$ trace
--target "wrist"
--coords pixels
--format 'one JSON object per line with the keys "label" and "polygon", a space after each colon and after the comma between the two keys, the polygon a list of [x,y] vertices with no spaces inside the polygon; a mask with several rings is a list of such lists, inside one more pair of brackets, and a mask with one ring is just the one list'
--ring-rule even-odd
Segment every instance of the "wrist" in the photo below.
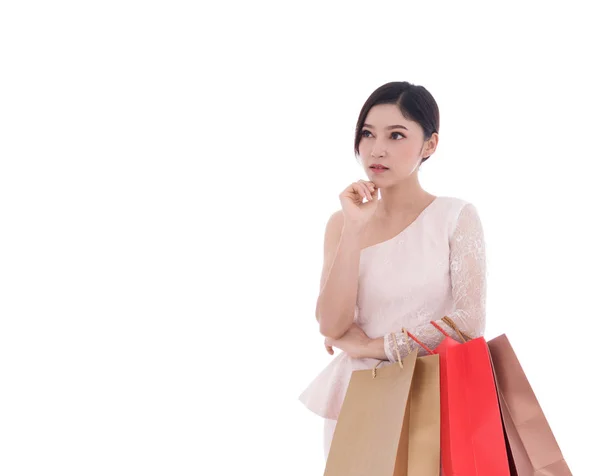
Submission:
{"label": "wrist", "polygon": [[374,358],[380,360],[389,360],[385,352],[384,345],[384,337],[377,337],[379,338],[369,339],[369,340],[366,346],[366,357],[370,358]]}

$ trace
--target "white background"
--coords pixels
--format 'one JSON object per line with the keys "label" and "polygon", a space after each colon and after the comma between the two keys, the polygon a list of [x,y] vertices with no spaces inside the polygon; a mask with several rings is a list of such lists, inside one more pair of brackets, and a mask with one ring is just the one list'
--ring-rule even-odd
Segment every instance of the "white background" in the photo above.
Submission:
{"label": "white background", "polygon": [[507,332],[575,476],[596,474],[599,419],[596,402],[599,274],[598,189],[599,78],[597,71],[598,26],[590,2],[296,2],[121,2],[2,2],[0,12],[0,475],[318,475],[323,471],[322,420],[303,407],[296,397],[329,361],[314,316],[326,219],[339,208],[338,193],[352,181],[366,177],[353,156],[353,131],[360,107],[373,90],[385,82],[406,80],[427,87],[442,111],[438,151],[420,169],[421,185],[432,194],[461,197],[477,205],[484,226],[488,253],[488,338]]}

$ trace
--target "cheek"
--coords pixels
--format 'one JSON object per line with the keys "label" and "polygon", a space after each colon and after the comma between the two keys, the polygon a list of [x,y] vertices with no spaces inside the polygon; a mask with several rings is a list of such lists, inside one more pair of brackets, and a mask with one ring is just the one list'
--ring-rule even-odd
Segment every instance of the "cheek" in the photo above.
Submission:
{"label": "cheek", "polygon": [[400,160],[406,161],[410,161],[412,157],[417,157],[420,151],[418,144],[409,142],[410,141],[401,140],[394,143],[388,148],[389,152],[395,156]]}
{"label": "cheek", "polygon": [[364,164],[365,160],[368,160],[369,154],[369,152],[366,147],[360,145],[358,150],[359,152],[359,157]]}
{"label": "cheek", "polygon": [[366,152],[367,148],[364,140],[361,140],[361,141],[358,146],[359,154],[359,155],[364,156],[364,155]]}

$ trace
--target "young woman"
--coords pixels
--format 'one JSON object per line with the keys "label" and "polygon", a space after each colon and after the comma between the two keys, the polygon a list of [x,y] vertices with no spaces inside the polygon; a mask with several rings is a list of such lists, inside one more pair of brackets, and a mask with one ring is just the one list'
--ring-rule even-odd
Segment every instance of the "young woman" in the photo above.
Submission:
{"label": "young woman", "polygon": [[325,337],[325,347],[332,356],[334,347],[342,350],[300,395],[300,400],[311,410],[325,419],[324,451],[327,459],[337,420],[352,371],[371,368],[380,360],[396,362],[392,333],[396,336],[402,358],[412,349],[400,329],[404,327],[433,349],[441,342],[443,335],[429,323],[433,320],[448,328],[440,320],[447,315],[472,337],[482,337],[485,327],[486,274],[484,236],[477,210],[472,203],[455,197],[431,195],[420,186],[418,175],[420,165],[434,154],[439,138],[439,110],[434,98],[424,87],[405,82],[390,82],[376,89],[367,100],[359,114],[356,128],[354,149],[369,179],[353,183],[340,193],[341,210],[334,212],[326,225],[324,243],[324,260],[316,312],[321,332]]}

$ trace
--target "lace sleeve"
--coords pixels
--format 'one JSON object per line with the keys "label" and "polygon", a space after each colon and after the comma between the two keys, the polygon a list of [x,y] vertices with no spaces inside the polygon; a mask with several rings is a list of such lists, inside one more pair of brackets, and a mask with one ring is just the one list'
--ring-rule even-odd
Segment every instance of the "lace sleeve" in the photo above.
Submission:
{"label": "lace sleeve", "polygon": [[[467,203],[460,212],[455,229],[450,238],[450,274],[454,307],[453,311],[447,315],[456,323],[460,330],[474,338],[482,336],[485,329],[486,285],[486,268],[485,245],[483,231],[480,219],[476,209],[471,203]],[[407,329],[430,348],[434,350],[445,337],[429,323],[413,329]],[[389,361],[397,361],[392,333],[384,335],[384,348]],[[415,344],[411,343],[409,348],[404,333],[396,332],[401,358],[408,354]],[[436,321],[453,336],[459,338],[440,320]],[[419,347],[419,355],[426,355],[426,351]]]}

